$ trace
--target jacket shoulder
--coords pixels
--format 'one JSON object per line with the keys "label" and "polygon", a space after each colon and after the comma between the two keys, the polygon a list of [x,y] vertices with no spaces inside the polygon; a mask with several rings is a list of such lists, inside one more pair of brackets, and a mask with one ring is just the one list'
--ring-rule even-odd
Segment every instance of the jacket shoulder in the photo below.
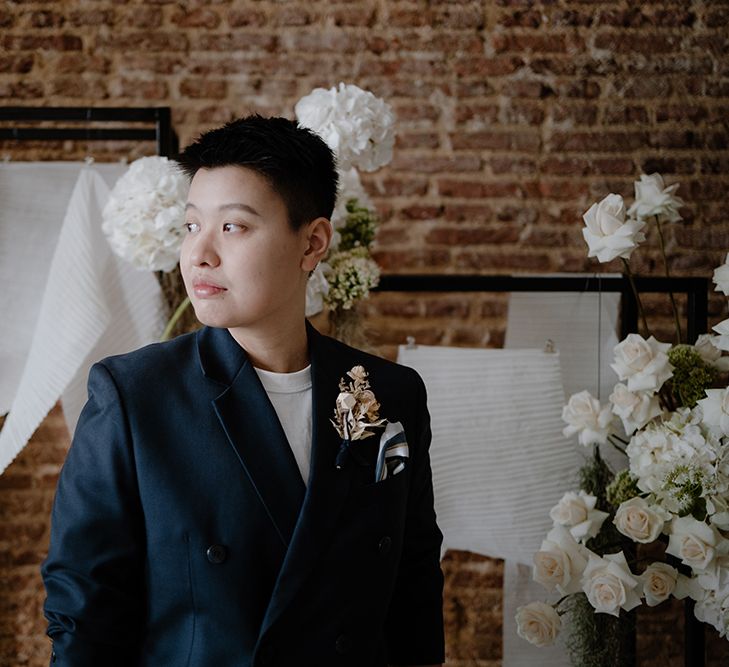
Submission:
{"label": "jacket shoulder", "polygon": [[95,363],[105,367],[117,383],[130,384],[158,381],[162,378],[169,377],[170,373],[179,374],[184,364],[199,360],[196,343],[196,330],[163,342],[154,342],[128,352],[106,356]]}

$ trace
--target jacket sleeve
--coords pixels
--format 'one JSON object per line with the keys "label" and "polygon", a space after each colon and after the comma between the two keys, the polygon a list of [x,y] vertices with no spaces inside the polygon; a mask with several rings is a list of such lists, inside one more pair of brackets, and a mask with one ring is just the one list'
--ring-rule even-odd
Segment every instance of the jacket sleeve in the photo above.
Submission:
{"label": "jacket sleeve", "polygon": [[47,633],[53,642],[52,667],[131,666],[137,664],[144,618],[143,521],[136,480],[135,464],[128,425],[118,389],[103,361],[93,365],[88,376],[88,399],[80,415],[69,452],[61,471],[52,509],[49,554],[40,567],[46,591],[44,614],[48,622]]}
{"label": "jacket sleeve", "polygon": [[436,522],[433,488],[429,453],[431,433],[425,386],[419,375],[415,373],[417,388],[419,422],[416,446],[411,448],[411,479],[408,500],[403,548],[395,589],[386,621],[387,660],[389,665],[426,665],[439,664],[445,662],[445,650],[443,616],[443,589],[444,577],[440,565],[440,552],[443,536]]}

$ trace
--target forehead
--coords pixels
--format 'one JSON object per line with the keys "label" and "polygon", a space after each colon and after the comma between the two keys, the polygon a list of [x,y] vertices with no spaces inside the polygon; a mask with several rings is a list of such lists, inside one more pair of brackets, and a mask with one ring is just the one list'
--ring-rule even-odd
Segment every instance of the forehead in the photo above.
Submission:
{"label": "forehead", "polygon": [[263,208],[271,212],[284,207],[283,201],[264,176],[251,169],[235,165],[230,165],[211,169],[199,169],[195,174],[191,182],[188,194],[188,203],[200,209],[229,205],[235,203],[243,203],[261,212]]}

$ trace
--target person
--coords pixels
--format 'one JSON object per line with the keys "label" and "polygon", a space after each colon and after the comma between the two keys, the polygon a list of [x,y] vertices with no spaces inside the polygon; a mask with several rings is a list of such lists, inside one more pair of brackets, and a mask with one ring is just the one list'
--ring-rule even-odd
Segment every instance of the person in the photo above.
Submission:
{"label": "person", "polygon": [[[431,434],[425,386],[414,370],[351,347],[319,332],[305,317],[306,280],[327,252],[332,233],[330,221],[337,193],[336,159],[319,136],[292,120],[251,115],[202,134],[177,157],[191,179],[179,265],[201,329],[99,361],[88,372],[88,396],[60,474],[52,511],[50,547],[41,569],[46,592],[44,608],[54,667],[183,667],[440,665],[444,661],[441,550],[443,536],[436,522],[429,452]],[[366,378],[370,437],[342,437],[335,426],[341,390],[355,379]],[[379,466],[385,431],[400,426],[397,466]]]}

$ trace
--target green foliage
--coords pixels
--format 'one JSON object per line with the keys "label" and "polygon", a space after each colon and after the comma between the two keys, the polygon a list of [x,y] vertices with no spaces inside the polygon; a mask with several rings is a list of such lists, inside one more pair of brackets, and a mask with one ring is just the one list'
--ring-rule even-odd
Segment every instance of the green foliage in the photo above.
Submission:
{"label": "green foliage", "polygon": [[339,246],[339,250],[343,251],[358,247],[363,247],[368,248],[374,240],[378,219],[375,213],[368,208],[360,206],[356,198],[352,198],[347,201],[346,205],[347,215],[345,223],[340,230],[341,238]]}
{"label": "green foliage", "polygon": [[692,515],[702,522],[706,517],[706,501],[702,496],[705,479],[705,473],[700,469],[685,465],[677,465],[666,477],[663,490],[668,492],[677,503],[679,508],[678,515],[683,516]]}
{"label": "green foliage", "polygon": [[567,626],[566,647],[573,665],[581,667],[621,667],[627,664],[634,664],[633,658],[635,653],[632,641],[632,630],[634,626],[634,612],[627,613],[622,610],[619,617],[603,613],[596,613],[583,592],[567,597],[560,606],[566,613],[569,620]]}
{"label": "green foliage", "polygon": [[713,385],[717,377],[717,370],[705,362],[699,353],[692,345],[680,344],[672,347],[668,353],[669,362],[674,366],[673,376],[668,382],[673,396],[678,405],[693,408],[699,400],[706,396],[705,390]]}
{"label": "green foliage", "polygon": [[606,492],[607,502],[616,509],[624,502],[639,495],[640,491],[637,486],[635,479],[632,478],[628,469],[624,469],[617,474],[607,487]]}
{"label": "green foliage", "polygon": [[[594,454],[579,471],[580,488],[587,493],[596,497],[596,508],[610,513],[612,509],[607,498],[607,489],[614,478],[614,473],[600,455],[599,448],[595,445]],[[600,555],[617,551],[614,547],[622,541],[622,536],[616,528],[610,517],[605,520],[598,534],[586,542],[587,548]]]}
{"label": "green foliage", "polygon": [[596,505],[598,509],[605,511],[609,511],[608,503],[606,495],[606,490],[608,486],[613,479],[614,473],[600,455],[599,448],[595,445],[594,452],[594,456],[586,462],[579,472],[580,488],[586,492],[596,497],[597,501]]}

